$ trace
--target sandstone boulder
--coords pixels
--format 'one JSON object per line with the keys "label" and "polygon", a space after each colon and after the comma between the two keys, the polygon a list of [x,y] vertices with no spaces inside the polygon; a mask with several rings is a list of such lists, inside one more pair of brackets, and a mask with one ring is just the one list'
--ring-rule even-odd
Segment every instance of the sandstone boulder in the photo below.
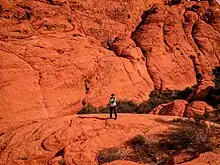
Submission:
{"label": "sandstone boulder", "polygon": [[153,114],[163,115],[178,116],[183,116],[184,114],[184,112],[188,104],[188,102],[184,100],[176,100],[172,102],[171,103],[159,105],[159,106],[153,109]]}
{"label": "sandstone boulder", "polygon": [[187,108],[184,114],[185,117],[194,117],[195,114],[202,115],[207,111],[207,112],[215,110],[212,108],[214,107],[212,107],[206,103],[202,101],[195,101],[191,103]]}
{"label": "sandstone boulder", "polygon": [[208,152],[203,154],[202,154],[197,158],[189,162],[182,163],[181,165],[197,165],[195,164],[206,165],[215,164],[217,164],[215,165],[220,164],[220,156],[219,154],[211,153],[213,152]]}
{"label": "sandstone boulder", "polygon": [[163,109],[167,109],[165,108],[169,105],[173,103],[167,103],[165,104],[161,104],[154,108],[150,113],[151,114],[158,115]]}

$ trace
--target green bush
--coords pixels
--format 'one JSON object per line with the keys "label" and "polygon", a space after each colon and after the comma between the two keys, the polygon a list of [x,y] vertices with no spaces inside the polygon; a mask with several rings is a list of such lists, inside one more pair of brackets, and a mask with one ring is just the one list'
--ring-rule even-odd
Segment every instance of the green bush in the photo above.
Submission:
{"label": "green bush", "polygon": [[120,160],[122,158],[121,153],[119,148],[112,147],[114,148],[110,148],[100,151],[97,156],[97,161],[98,159],[99,164],[102,164],[110,162],[117,160]]}
{"label": "green bush", "polygon": [[147,114],[151,112],[153,108],[157,107],[158,105],[168,103],[173,101],[177,99],[187,99],[188,97],[193,91],[196,87],[197,86],[194,86],[190,88],[189,87],[185,88],[186,89],[182,91],[178,90],[166,90],[161,92],[157,90],[152,91],[149,96],[149,100],[142,102],[139,106],[137,110],[137,113],[145,113]]}
{"label": "green bush", "polygon": [[109,113],[109,108],[107,107],[99,107],[98,110],[99,113]]}
{"label": "green bush", "polygon": [[[171,102],[175,100],[176,99],[185,99],[191,94],[195,87],[194,85],[192,88],[187,87],[186,89],[182,91],[174,90],[166,90],[161,92],[157,90],[152,91],[149,96],[149,100],[145,101],[138,105],[132,101],[130,100],[121,100],[117,101],[117,111],[120,113],[132,113],[147,114],[151,112],[153,108],[157,107],[158,105]],[[103,113],[107,113],[109,112],[109,108],[107,107],[101,107],[97,108],[90,104],[86,105],[88,106],[82,108],[78,113],[79,114],[86,114]]]}
{"label": "green bush", "polygon": [[120,113],[135,113],[137,110],[138,106],[132,101],[128,100],[129,101],[125,100],[123,101],[118,101],[117,104],[117,111]]}
{"label": "green bush", "polygon": [[151,112],[153,108],[152,107],[152,103],[151,105],[150,101],[146,101],[142,102],[140,105],[139,103],[139,107],[137,109],[137,113],[140,114],[147,114]]}
{"label": "green bush", "polygon": [[90,104],[88,104],[88,105],[84,107],[79,111],[78,110],[77,114],[91,114],[98,113],[98,112],[97,108]]}

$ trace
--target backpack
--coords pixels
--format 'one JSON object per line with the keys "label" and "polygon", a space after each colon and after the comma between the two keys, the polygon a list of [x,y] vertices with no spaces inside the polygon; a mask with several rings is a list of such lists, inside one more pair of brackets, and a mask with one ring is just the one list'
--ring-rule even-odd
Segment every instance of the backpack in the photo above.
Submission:
{"label": "backpack", "polygon": [[113,97],[114,98],[110,98],[109,103],[114,103],[115,102],[115,98]]}

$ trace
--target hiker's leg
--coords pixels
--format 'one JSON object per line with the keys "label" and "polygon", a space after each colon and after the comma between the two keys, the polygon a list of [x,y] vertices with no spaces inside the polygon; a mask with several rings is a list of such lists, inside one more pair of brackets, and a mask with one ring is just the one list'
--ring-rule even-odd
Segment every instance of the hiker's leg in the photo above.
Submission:
{"label": "hiker's leg", "polygon": [[117,119],[117,109],[115,105],[114,108],[115,120]]}
{"label": "hiker's leg", "polygon": [[113,107],[110,106],[110,118],[112,118],[112,115]]}

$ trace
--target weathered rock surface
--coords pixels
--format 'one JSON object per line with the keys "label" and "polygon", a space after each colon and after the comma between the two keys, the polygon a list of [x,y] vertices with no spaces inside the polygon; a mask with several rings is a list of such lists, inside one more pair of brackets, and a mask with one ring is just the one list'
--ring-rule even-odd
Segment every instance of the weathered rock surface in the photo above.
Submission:
{"label": "weathered rock surface", "polygon": [[183,117],[185,110],[188,104],[188,102],[184,100],[176,100],[174,101],[166,104],[162,104],[156,107],[152,110],[151,114],[160,115],[166,115],[177,116],[181,116]]}
{"label": "weathered rock surface", "polygon": [[[96,156],[99,150],[111,147],[118,146],[133,137],[139,134],[147,135],[148,138],[156,140],[157,138],[157,134],[170,129],[173,125],[165,125],[158,120],[158,116],[134,115],[124,114],[126,115],[120,115],[118,120],[109,120],[107,114],[103,115],[68,116],[46,120],[33,121],[25,124],[16,129],[12,128],[8,123],[1,123],[0,131],[2,132],[0,139],[0,144],[1,148],[0,153],[0,164],[17,164],[21,163],[32,164],[39,164],[37,165],[53,162],[57,162],[62,159],[59,156],[63,158],[67,164],[74,164],[87,165],[97,164]],[[163,120],[172,120],[172,117],[165,117],[164,115]]]}
{"label": "weathered rock surface", "polygon": [[179,116],[183,117],[185,110],[188,104],[188,102],[184,100],[176,100],[168,104],[161,109],[160,110],[158,114],[159,115],[166,115],[175,116]]}
{"label": "weathered rock surface", "polygon": [[189,104],[187,101],[183,100],[176,100],[174,101],[166,104],[162,104],[154,108],[150,114],[161,115],[179,116],[184,117],[188,117],[190,118],[195,116],[195,114],[202,115],[206,112],[210,112],[214,111],[214,108],[206,103],[207,102],[201,101],[195,101]]}
{"label": "weathered rock surface", "polygon": [[[164,123],[169,123],[176,117],[168,116],[142,115],[120,114],[118,121],[108,119],[108,114],[104,115],[85,115],[79,116],[75,115],[56,118],[45,120],[28,121],[31,123],[23,123],[23,125],[13,124],[19,126],[16,128],[11,127],[10,123],[1,123],[0,128],[1,133],[0,140],[0,165],[18,164],[35,165],[51,164],[55,165],[64,162],[68,165],[76,164],[79,165],[94,165],[98,164],[96,157],[98,152],[106,148],[115,147],[119,146],[135,136],[140,134],[146,136],[149,140],[157,141],[161,139],[161,133],[171,130],[176,126],[174,125]],[[211,158],[207,157],[204,162],[210,161],[214,163],[219,161],[219,155],[211,154]],[[109,164],[136,164],[132,162],[117,161]]]}
{"label": "weathered rock surface", "polygon": [[188,86],[193,86],[202,76],[203,80],[194,98],[204,98],[206,94],[206,89],[213,85],[209,73],[214,66],[219,65],[220,53],[219,42],[219,6],[215,1],[189,2],[182,2],[182,4],[173,4],[165,5],[165,1],[148,1],[142,0],[120,1],[93,1],[65,0],[41,1],[1,0],[0,23],[0,70],[1,74],[0,85],[0,118],[17,120],[36,119],[59,116],[75,113],[81,106],[81,101],[85,99],[96,106],[101,106],[106,104],[110,93],[114,92],[119,99],[130,99],[139,102],[147,99],[150,92],[154,89],[183,89]]}
{"label": "weathered rock surface", "polygon": [[207,153],[202,154],[197,158],[189,162],[183,163],[181,164],[184,165],[197,165],[195,164],[204,165],[208,165],[213,164],[215,165],[220,164],[220,156],[219,154],[215,154],[211,152],[207,152]]}
{"label": "weathered rock surface", "polygon": [[195,101],[193,102],[187,107],[185,112],[184,115],[186,117],[193,117],[196,115],[194,114],[203,115],[206,111],[209,112],[215,110],[212,108],[214,107],[212,107],[206,103],[202,101]]}

